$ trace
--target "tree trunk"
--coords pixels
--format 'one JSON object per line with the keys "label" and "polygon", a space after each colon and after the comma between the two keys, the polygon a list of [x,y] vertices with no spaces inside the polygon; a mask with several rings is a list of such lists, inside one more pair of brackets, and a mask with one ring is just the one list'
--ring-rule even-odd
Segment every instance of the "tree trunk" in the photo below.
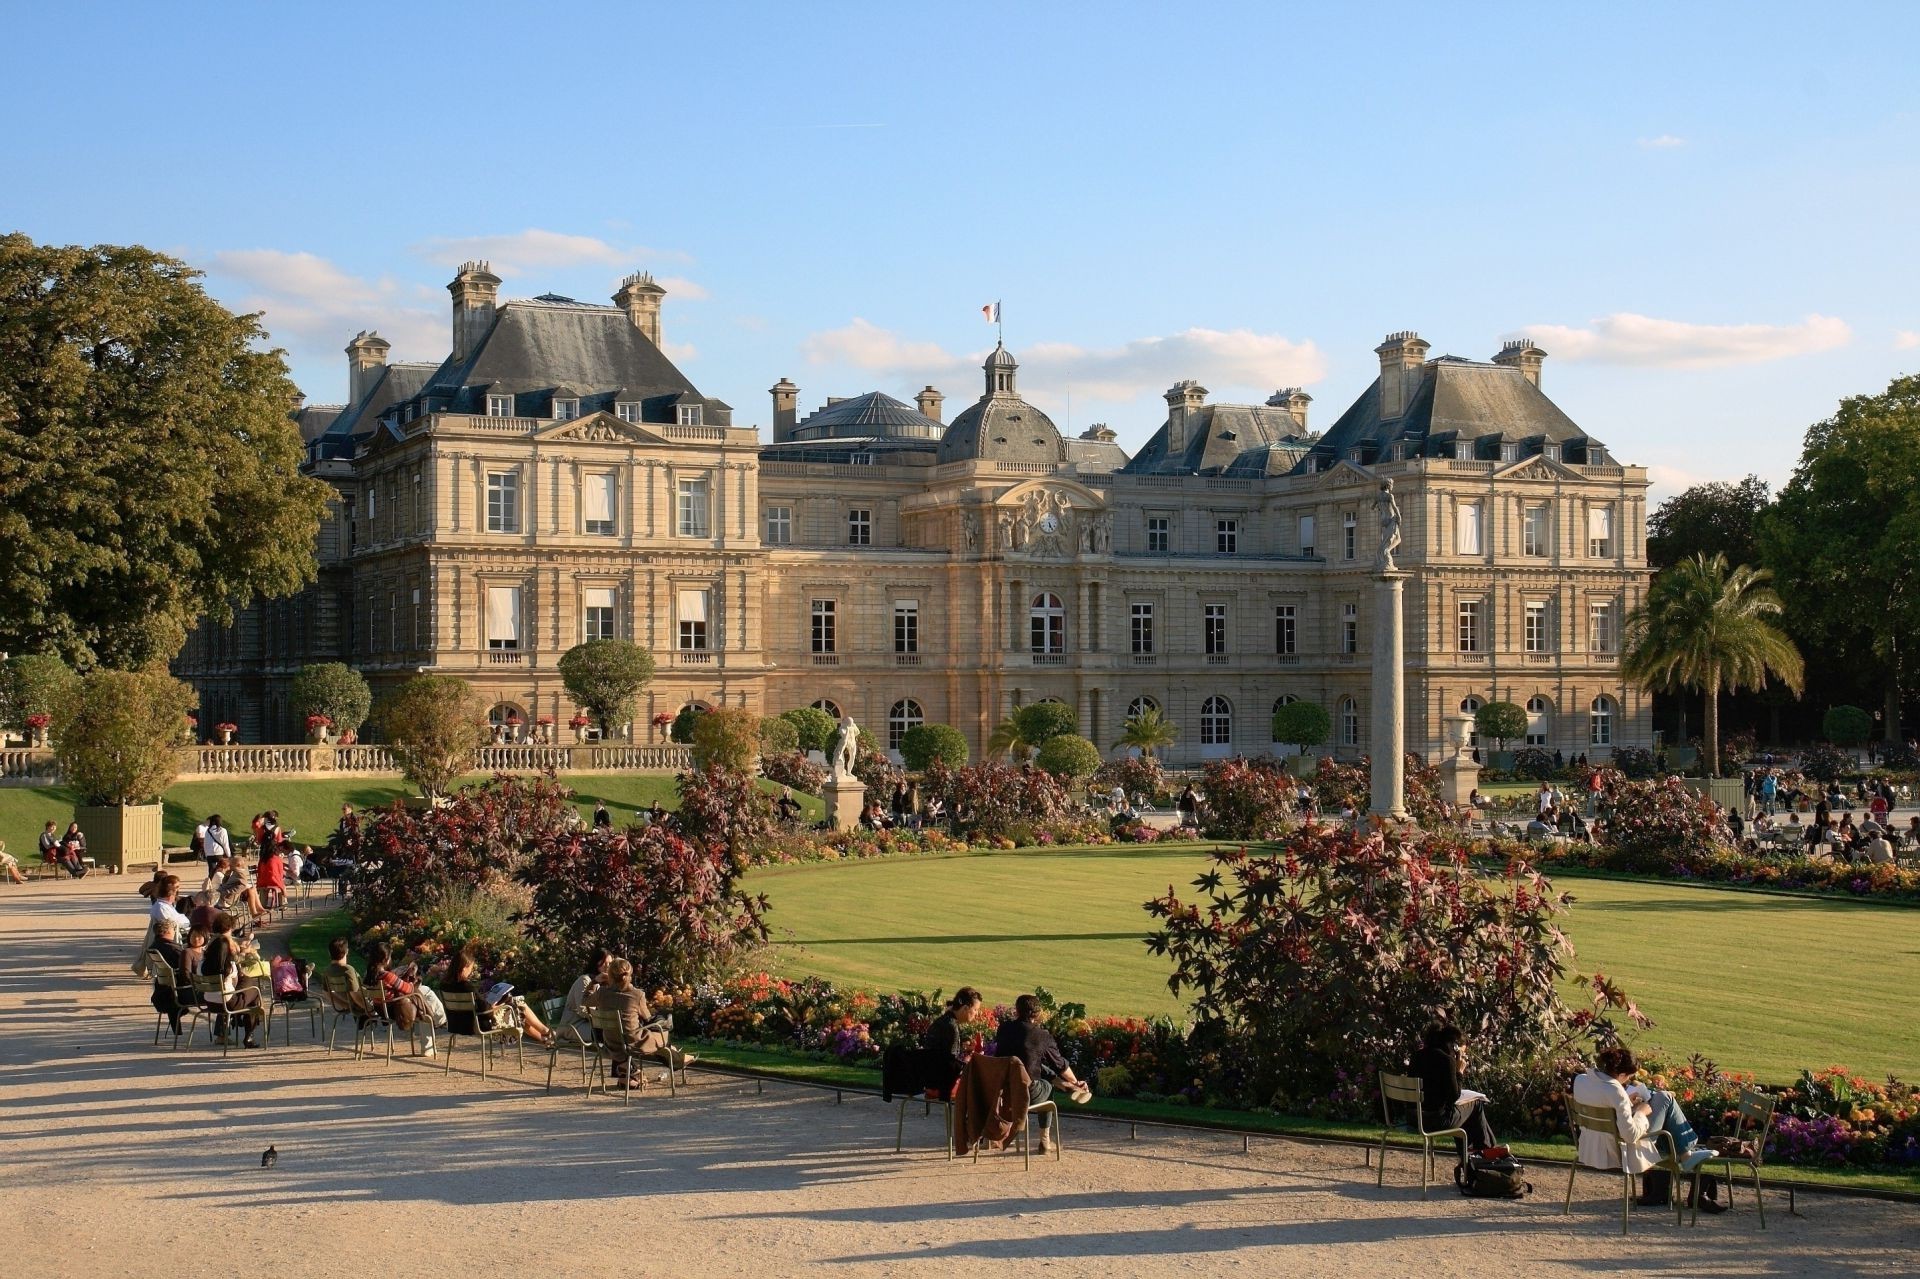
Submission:
{"label": "tree trunk", "polygon": [[1719,718],[1718,696],[1719,688],[1717,667],[1709,671],[1709,678],[1704,698],[1703,758],[1704,776],[1710,779],[1719,776],[1719,761],[1718,740]]}
{"label": "tree trunk", "polygon": [[1899,675],[1897,671],[1890,675],[1885,689],[1883,713],[1884,725],[1883,739],[1890,743],[1900,742],[1904,740],[1901,730],[1902,691]]}

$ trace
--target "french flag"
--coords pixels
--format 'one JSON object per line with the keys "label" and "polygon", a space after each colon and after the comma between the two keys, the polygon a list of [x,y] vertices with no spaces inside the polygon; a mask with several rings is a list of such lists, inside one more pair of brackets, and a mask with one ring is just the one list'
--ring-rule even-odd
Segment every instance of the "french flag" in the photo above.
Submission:
{"label": "french flag", "polygon": [[999,323],[1001,319],[1001,305],[999,301],[981,307],[984,320],[989,323]]}

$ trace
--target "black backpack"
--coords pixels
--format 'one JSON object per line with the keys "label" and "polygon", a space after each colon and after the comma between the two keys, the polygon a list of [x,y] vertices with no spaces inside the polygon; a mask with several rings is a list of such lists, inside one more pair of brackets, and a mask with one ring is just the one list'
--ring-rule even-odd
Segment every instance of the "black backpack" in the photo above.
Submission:
{"label": "black backpack", "polygon": [[1498,1154],[1491,1151],[1469,1155],[1465,1164],[1456,1166],[1454,1176],[1457,1187],[1464,1196],[1506,1199],[1521,1199],[1532,1191],[1531,1183],[1525,1180],[1523,1164],[1503,1148],[1498,1148]]}

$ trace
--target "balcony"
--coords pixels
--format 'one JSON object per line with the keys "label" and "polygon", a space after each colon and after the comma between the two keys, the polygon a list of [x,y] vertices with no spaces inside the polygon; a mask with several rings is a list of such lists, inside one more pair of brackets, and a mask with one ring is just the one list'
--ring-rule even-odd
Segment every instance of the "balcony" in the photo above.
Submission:
{"label": "balcony", "polygon": [[1057,666],[1064,665],[1066,661],[1065,653],[1032,653],[1030,662],[1035,666]]}
{"label": "balcony", "polygon": [[896,667],[911,667],[920,665],[921,659],[919,653],[895,653],[894,658]]}
{"label": "balcony", "polygon": [[524,664],[525,656],[522,652],[514,650],[489,649],[486,654],[486,664],[490,666],[516,666]]}
{"label": "balcony", "polygon": [[1206,655],[1206,660],[1207,664],[1217,666],[1230,664],[1230,655],[1223,653],[1211,653]]}
{"label": "balcony", "polygon": [[1132,655],[1134,666],[1154,666],[1157,662],[1157,655],[1149,653],[1136,653]]}
{"label": "balcony", "polygon": [[678,650],[675,654],[676,665],[704,665],[713,663],[714,655],[711,651],[699,650]]}
{"label": "balcony", "polygon": [[1285,665],[1289,665],[1298,664],[1300,660],[1298,653],[1281,653],[1275,655],[1273,660],[1276,664]]}
{"label": "balcony", "polygon": [[815,666],[837,666],[839,662],[839,655],[832,653],[813,653],[811,663]]}

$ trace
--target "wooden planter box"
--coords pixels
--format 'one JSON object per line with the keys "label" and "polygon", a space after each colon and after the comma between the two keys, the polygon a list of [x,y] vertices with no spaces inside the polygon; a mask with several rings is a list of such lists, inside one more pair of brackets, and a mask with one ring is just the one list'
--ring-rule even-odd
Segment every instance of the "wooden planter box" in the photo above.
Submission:
{"label": "wooden planter box", "polygon": [[162,820],[163,805],[154,804],[131,806],[76,807],[74,817],[87,839],[87,855],[93,859],[99,869],[121,874],[130,867],[147,869],[159,864],[163,854]]}

